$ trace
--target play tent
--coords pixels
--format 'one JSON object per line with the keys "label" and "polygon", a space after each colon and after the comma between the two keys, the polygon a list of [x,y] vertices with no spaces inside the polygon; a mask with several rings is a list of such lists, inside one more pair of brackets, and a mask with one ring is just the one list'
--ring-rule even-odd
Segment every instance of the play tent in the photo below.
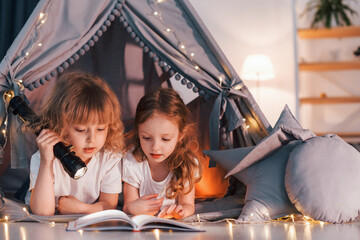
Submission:
{"label": "play tent", "polygon": [[[192,110],[194,120],[198,125],[199,138],[202,149],[221,149],[252,146],[259,142],[267,135],[271,128],[249,91],[232,67],[190,4],[187,0],[78,0],[74,1],[62,0],[41,0],[8,51],[0,65],[0,90],[4,100],[0,105],[0,122],[1,126],[0,142],[2,146],[2,162],[11,159],[11,168],[27,168],[31,154],[35,151],[34,136],[31,132],[19,130],[20,121],[7,110],[7,100],[4,91],[13,90],[15,94],[26,98],[32,108],[36,112],[55,81],[62,73],[80,70],[98,75],[106,80],[118,96],[123,109],[123,120],[126,127],[130,129],[137,101],[148,91],[161,87],[174,87]],[[211,184],[206,180],[222,179],[221,170],[210,161],[210,168],[205,169],[203,180],[197,188],[197,196],[210,197],[222,195],[220,188],[227,188],[225,183]],[[215,177],[208,173],[219,175]]]}

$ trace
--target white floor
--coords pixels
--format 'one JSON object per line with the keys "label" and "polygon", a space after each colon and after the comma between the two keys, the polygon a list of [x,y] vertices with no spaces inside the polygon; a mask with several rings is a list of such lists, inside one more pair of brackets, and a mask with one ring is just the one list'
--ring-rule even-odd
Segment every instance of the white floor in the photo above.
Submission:
{"label": "white floor", "polygon": [[28,222],[16,222],[12,223],[0,223],[0,239],[7,240],[33,240],[44,239],[48,240],[57,239],[87,239],[85,240],[100,239],[106,240],[113,239],[139,240],[146,239],[153,239],[157,240],[164,239],[191,239],[195,240],[230,239],[241,239],[252,240],[256,239],[273,240],[299,240],[303,239],[308,240],[335,240],[360,239],[360,222],[337,224],[314,224],[274,222],[259,224],[235,224],[231,225],[225,222],[219,223],[203,223],[197,224],[200,229],[206,230],[206,232],[197,232],[193,233],[187,232],[156,231],[140,232],[113,231],[105,232],[69,232],[65,230],[67,224],[61,223],[57,223],[54,225],[44,223]]}

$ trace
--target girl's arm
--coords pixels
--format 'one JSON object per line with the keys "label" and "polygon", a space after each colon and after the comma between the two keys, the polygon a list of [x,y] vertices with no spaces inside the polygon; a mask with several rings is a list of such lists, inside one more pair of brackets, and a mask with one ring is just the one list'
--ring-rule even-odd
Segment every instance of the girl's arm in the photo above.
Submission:
{"label": "girl's arm", "polygon": [[104,210],[111,209],[116,209],[116,208],[118,201],[118,193],[108,193],[100,192],[99,199],[98,201],[92,204],[88,204],[83,202],[79,200],[75,197],[71,195],[65,196],[63,196],[59,198],[58,207],[58,211],[62,214],[88,214]]}
{"label": "girl's arm", "polygon": [[43,129],[39,135],[36,140],[40,153],[40,165],[35,185],[31,192],[30,206],[31,210],[34,214],[41,215],[53,215],[55,212],[55,202],[54,185],[53,162],[55,158],[53,151],[53,146],[59,142],[59,138],[57,134],[47,129]]}
{"label": "girl's arm", "polygon": [[136,215],[142,214],[155,215],[160,209],[162,205],[163,199],[157,199],[155,198],[159,195],[158,194],[154,194],[146,195],[140,198],[139,195],[139,190],[133,186],[125,182],[124,183],[124,206],[123,211],[127,213],[127,214]]}
{"label": "girl's arm", "polygon": [[163,218],[170,218],[181,219],[189,216],[194,214],[195,210],[195,205],[194,201],[195,197],[195,187],[193,187],[193,188],[189,193],[181,195],[178,196],[178,203],[166,207],[159,213],[158,217]]}

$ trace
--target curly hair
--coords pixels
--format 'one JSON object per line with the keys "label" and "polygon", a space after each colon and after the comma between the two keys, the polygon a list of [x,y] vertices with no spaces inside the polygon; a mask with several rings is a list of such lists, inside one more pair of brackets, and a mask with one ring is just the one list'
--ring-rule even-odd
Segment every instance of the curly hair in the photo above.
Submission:
{"label": "curly hair", "polygon": [[[181,98],[176,91],[170,88],[160,88],[143,96],[137,106],[135,120],[134,129],[128,133],[126,137],[130,144],[128,150],[133,149],[133,153],[135,157],[139,162],[144,161],[147,159],[145,154],[141,148],[139,136],[139,125],[143,123],[156,114],[163,114],[169,118],[170,120],[178,125],[181,137],[174,150],[166,160],[167,167],[173,174],[166,192],[166,198],[175,198],[181,194],[188,194],[193,188],[195,183],[200,181],[202,169],[201,164],[203,156],[200,153],[195,129],[193,124],[190,119],[191,114]],[[189,186],[188,191],[184,191],[188,185]]]}
{"label": "curly hair", "polygon": [[42,120],[42,126],[49,128],[58,133],[65,143],[69,143],[66,137],[68,126],[71,124],[86,124],[92,121],[101,124],[108,124],[108,134],[103,148],[114,151],[123,151],[125,145],[123,135],[124,128],[121,119],[121,108],[117,97],[104,80],[97,76],[79,72],[73,72],[61,76],[57,81],[47,100],[43,105],[40,112],[40,117]]}

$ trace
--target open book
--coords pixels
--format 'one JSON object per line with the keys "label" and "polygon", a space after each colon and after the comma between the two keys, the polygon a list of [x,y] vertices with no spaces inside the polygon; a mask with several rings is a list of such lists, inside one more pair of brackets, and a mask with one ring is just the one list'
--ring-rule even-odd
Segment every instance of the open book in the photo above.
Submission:
{"label": "open book", "polygon": [[177,220],[159,218],[155,216],[147,215],[139,215],[132,217],[130,217],[125,213],[119,210],[105,210],[102,211],[83,216],[74,221],[69,222],[66,229],[69,231],[78,230],[129,230],[136,231],[158,229],[164,229],[178,231],[204,231],[195,226],[193,226]]}

